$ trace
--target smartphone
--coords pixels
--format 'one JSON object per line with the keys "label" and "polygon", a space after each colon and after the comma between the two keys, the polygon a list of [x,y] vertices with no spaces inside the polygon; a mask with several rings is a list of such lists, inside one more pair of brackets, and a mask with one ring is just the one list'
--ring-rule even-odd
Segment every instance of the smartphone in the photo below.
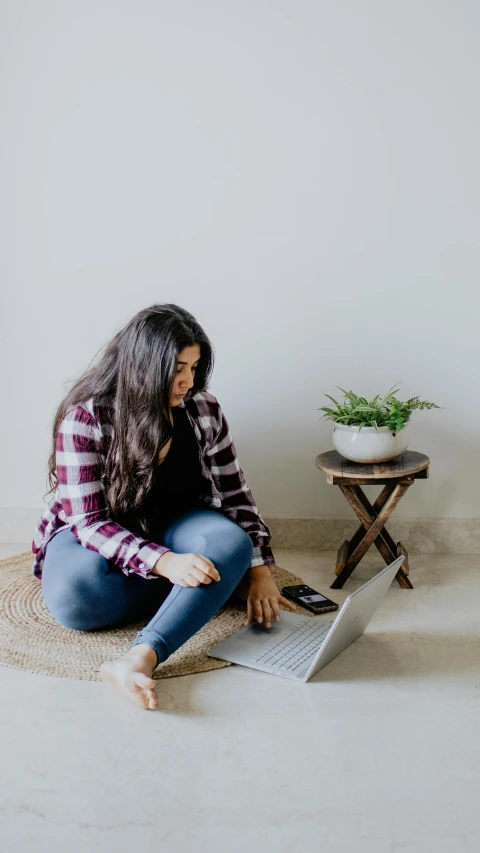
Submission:
{"label": "smartphone", "polygon": [[324,613],[337,610],[339,605],[310,587],[306,585],[296,585],[292,586],[286,586],[282,588],[282,594],[287,598],[301,605],[316,614]]}

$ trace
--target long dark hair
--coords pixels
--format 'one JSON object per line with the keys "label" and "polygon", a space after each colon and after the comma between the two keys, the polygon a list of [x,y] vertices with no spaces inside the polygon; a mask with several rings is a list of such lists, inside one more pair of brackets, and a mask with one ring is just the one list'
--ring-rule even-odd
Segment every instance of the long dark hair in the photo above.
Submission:
{"label": "long dark hair", "polygon": [[189,312],[175,304],[155,304],[138,312],[108,343],[98,364],[86,370],[63,399],[56,412],[53,429],[53,447],[48,463],[48,494],[56,490],[58,483],[56,472],[56,443],[59,425],[69,410],[93,397],[95,402],[105,407],[105,416],[114,428],[106,458],[104,479],[107,502],[112,516],[119,520],[134,512],[141,528],[146,534],[148,521],[142,511],[142,504],[152,484],[159,453],[173,435],[170,417],[170,400],[179,353],[186,347],[198,344],[202,353],[196,370],[191,394],[207,389],[214,367],[214,349],[203,329]]}

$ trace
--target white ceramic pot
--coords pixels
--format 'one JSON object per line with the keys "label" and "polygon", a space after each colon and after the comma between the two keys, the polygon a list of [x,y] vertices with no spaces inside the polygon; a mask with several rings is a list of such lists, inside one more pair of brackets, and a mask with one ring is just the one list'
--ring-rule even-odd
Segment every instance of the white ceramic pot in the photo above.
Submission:
{"label": "white ceramic pot", "polygon": [[410,437],[410,421],[394,436],[388,427],[362,427],[354,425],[346,425],[339,423],[334,423],[333,442],[335,448],[340,455],[351,461],[362,463],[377,463],[387,461],[400,455],[407,449]]}

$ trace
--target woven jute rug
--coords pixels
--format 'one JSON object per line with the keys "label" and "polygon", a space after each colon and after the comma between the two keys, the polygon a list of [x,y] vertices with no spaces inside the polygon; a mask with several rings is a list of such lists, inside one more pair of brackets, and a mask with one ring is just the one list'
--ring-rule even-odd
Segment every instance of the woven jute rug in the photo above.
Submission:
{"label": "woven jute rug", "polygon": [[[137,633],[150,619],[120,627],[84,632],[65,628],[55,621],[44,603],[40,581],[32,573],[33,556],[30,551],[0,561],[0,664],[29,672],[80,680],[100,681],[99,669],[104,660],[117,658],[129,650]],[[243,580],[214,617],[154,671],[153,678],[158,679],[196,673],[231,666],[230,662],[208,657],[207,652],[212,646],[228,637],[244,625],[246,621],[247,583]],[[286,585],[305,583],[301,577],[274,566],[272,573],[279,589]],[[303,607],[297,606],[298,612],[307,615],[313,615]]]}

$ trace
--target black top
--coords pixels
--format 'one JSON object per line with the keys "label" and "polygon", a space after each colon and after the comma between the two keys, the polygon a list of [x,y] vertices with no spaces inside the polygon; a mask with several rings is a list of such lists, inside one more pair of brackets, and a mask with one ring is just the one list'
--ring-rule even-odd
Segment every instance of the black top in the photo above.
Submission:
{"label": "black top", "polygon": [[149,526],[155,527],[156,523],[161,523],[169,513],[182,511],[188,508],[207,508],[199,499],[199,495],[206,494],[206,484],[202,472],[197,439],[187,415],[186,408],[175,406],[172,410],[173,420],[173,435],[169,451],[162,463],[157,464],[151,489],[145,500],[144,506],[149,520]]}

